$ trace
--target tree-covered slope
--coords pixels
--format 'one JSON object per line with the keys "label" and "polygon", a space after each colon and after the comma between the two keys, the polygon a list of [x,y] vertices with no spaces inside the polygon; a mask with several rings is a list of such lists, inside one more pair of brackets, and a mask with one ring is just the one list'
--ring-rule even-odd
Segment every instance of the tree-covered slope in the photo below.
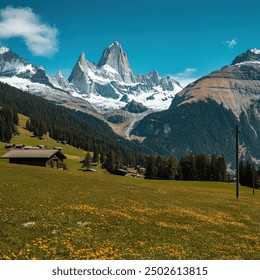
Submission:
{"label": "tree-covered slope", "polygon": [[173,110],[169,110],[149,115],[142,120],[132,133],[141,136],[146,137],[144,143],[156,152],[165,155],[175,154],[178,158],[187,153],[199,153],[201,152],[209,154],[225,155],[226,159],[230,160],[234,157],[235,151],[235,128],[237,121],[232,112],[219,105],[215,102],[209,99],[207,102],[192,103],[177,107]]}
{"label": "tree-covered slope", "polygon": [[26,116],[40,120],[46,127],[49,132],[51,137],[57,140],[64,140],[73,146],[82,148],[90,151],[97,150],[100,152],[107,153],[112,150],[120,157],[124,164],[131,163],[136,163],[142,160],[142,155],[135,150],[148,151],[147,149],[135,142],[128,141],[116,135],[109,126],[102,121],[90,115],[78,111],[72,110],[59,106],[55,105],[44,99],[19,90],[6,84],[0,83],[0,104],[8,105],[14,108],[19,112]]}

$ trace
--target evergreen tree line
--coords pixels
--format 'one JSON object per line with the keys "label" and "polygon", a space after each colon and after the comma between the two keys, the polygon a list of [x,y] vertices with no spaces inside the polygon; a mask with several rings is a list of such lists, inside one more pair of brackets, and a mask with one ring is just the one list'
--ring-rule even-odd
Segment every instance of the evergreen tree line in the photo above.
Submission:
{"label": "evergreen tree line", "polygon": [[12,136],[16,131],[15,125],[19,124],[18,123],[18,115],[17,110],[12,107],[1,104],[0,105],[0,141],[6,142],[10,142]]}
{"label": "evergreen tree line", "polygon": [[227,167],[224,158],[215,155],[209,156],[205,154],[199,154],[195,155],[191,154],[187,154],[178,161],[174,156],[168,158],[159,156],[155,156],[151,155],[147,158],[146,162],[146,166],[145,178],[148,179],[184,180],[199,181],[227,181]]}
{"label": "evergreen tree line", "polygon": [[124,168],[125,164],[124,163],[123,157],[117,154],[116,154],[112,151],[111,151],[106,155],[101,155],[101,160],[102,168],[105,168],[108,172],[113,173],[118,169],[123,168]]}
{"label": "evergreen tree line", "polygon": [[253,163],[249,161],[243,161],[241,160],[239,164],[239,181],[241,185],[253,188],[254,185],[256,188],[260,188],[260,167],[257,169],[254,163]]}
{"label": "evergreen tree line", "polygon": [[88,151],[83,161],[83,166],[81,167],[85,167],[87,169],[91,167],[92,163],[99,164],[101,164],[102,168],[105,168],[108,172],[113,173],[118,169],[120,168],[124,168],[124,162],[122,157],[112,151],[110,151],[107,155],[103,153],[101,154],[100,155],[96,149],[93,153],[93,155],[89,152]]}
{"label": "evergreen tree line", "polygon": [[56,140],[67,141],[68,144],[89,151],[98,151],[99,154],[108,155],[110,151],[113,151],[115,155],[123,161],[124,165],[144,164],[145,159],[143,154],[151,152],[147,148],[136,141],[129,141],[115,134],[109,126],[101,120],[89,114],[88,114],[56,105],[40,97],[28,93],[12,87],[6,84],[0,83],[0,103],[16,109],[22,114],[29,117],[30,120],[27,124],[27,128],[34,133],[35,136],[39,137],[44,133],[49,132],[50,137]]}

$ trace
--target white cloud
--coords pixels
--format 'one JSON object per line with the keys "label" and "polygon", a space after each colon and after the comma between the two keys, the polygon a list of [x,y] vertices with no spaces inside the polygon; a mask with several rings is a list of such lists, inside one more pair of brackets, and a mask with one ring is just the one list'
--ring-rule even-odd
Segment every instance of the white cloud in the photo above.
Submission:
{"label": "white cloud", "polygon": [[229,40],[222,42],[225,43],[226,43],[230,49],[234,48],[237,44],[237,39],[234,39],[230,40],[229,42]]}
{"label": "white cloud", "polygon": [[189,84],[193,82],[199,78],[196,74],[197,74],[198,70],[195,68],[186,68],[183,72],[177,73],[173,75],[173,78],[177,80],[181,85],[182,87],[186,87]]}
{"label": "white cloud", "polygon": [[33,54],[41,56],[51,56],[56,52],[58,48],[58,44],[57,40],[58,30],[54,27],[50,27],[47,23],[42,23],[40,17],[32,11],[32,9],[28,7],[22,8],[15,8],[11,6],[7,6],[6,8],[0,10],[0,38],[5,39],[14,37],[18,37],[23,38],[28,48]]}

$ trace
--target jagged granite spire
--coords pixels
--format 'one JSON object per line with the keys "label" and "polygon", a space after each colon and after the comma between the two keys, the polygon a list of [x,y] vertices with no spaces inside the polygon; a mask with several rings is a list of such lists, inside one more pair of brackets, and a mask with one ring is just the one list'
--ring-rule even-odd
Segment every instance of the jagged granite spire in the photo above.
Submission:
{"label": "jagged granite spire", "polygon": [[68,91],[72,90],[72,87],[66,78],[65,78],[60,70],[58,70],[56,75],[53,77],[57,82],[60,87],[65,90],[69,90]]}
{"label": "jagged granite spire", "polygon": [[115,42],[105,49],[100,60],[98,64],[98,68],[106,64],[108,65],[117,71],[124,82],[129,83],[134,83],[137,81],[136,80],[131,69],[130,65],[128,61],[127,55],[123,50],[120,44],[116,41]]}
{"label": "jagged granite spire", "polygon": [[90,91],[90,79],[88,73],[90,71],[94,69],[95,67],[96,66],[90,63],[90,62],[86,60],[86,57],[84,52],[82,52],[76,64],[75,65],[69,78],[69,82],[74,84],[80,91],[81,93],[88,94]]}

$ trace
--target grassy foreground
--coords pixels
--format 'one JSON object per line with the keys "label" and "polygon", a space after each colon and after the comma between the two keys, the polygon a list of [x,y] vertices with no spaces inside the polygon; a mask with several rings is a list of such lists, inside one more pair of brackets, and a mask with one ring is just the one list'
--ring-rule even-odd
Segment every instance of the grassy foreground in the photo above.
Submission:
{"label": "grassy foreground", "polygon": [[238,201],[235,197],[235,184],[200,182],[151,181],[110,175],[101,170],[96,173],[84,172],[75,168],[63,171],[31,166],[13,165],[0,161],[0,259],[260,259],[260,194],[258,190],[253,197],[251,189],[241,187],[241,196]]}
{"label": "grassy foreground", "polygon": [[[238,201],[235,197],[235,184],[203,182],[157,181],[120,177],[108,174],[99,168],[97,173],[82,172],[80,161],[86,153],[71,146],[58,143],[47,135],[44,141],[34,138],[25,128],[27,117],[19,115],[19,137],[14,137],[11,142],[35,146],[43,144],[49,147],[60,146],[68,158],[65,162],[69,170],[63,171],[39,167],[9,164],[4,160],[0,160],[0,259],[260,259],[260,190],[253,197],[251,189],[241,187],[241,196]],[[0,142],[0,155],[5,154],[4,143]]]}

